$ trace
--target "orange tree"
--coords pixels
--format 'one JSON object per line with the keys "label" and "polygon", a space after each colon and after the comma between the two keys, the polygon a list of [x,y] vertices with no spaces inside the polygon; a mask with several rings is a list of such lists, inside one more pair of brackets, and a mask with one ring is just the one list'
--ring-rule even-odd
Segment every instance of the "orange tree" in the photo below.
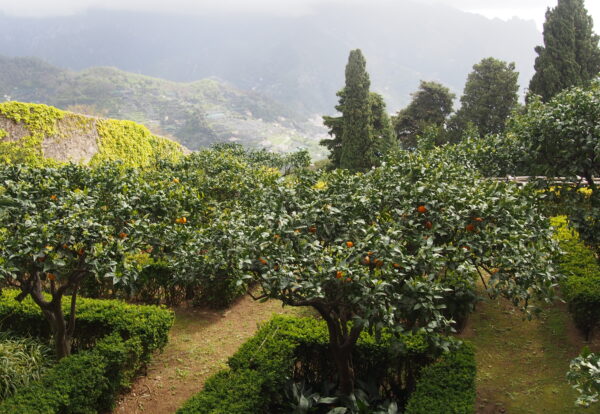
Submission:
{"label": "orange tree", "polygon": [[[22,166],[5,166],[0,169],[0,202],[4,207],[0,216],[0,273],[6,285],[14,286],[21,290],[18,301],[30,296],[41,309],[51,328],[58,359],[69,355],[75,326],[76,302],[79,289],[86,278],[95,277],[109,278],[115,281],[124,281],[126,275],[137,270],[133,262],[127,259],[128,255],[139,250],[138,235],[146,218],[134,207],[144,186],[133,171],[124,171],[118,166],[102,167],[94,171],[80,166],[68,165],[63,167],[38,169]],[[64,295],[70,295],[70,311],[66,318],[63,312],[62,301]]]}
{"label": "orange tree", "polygon": [[534,311],[532,299],[550,299],[556,278],[549,260],[555,251],[548,222],[536,207],[535,190],[479,179],[465,169],[440,159],[431,161],[418,154],[400,154],[377,169],[364,174],[352,175],[344,171],[335,171],[329,174],[303,173],[293,179],[281,180],[262,201],[253,217],[248,218],[249,240],[247,258],[241,263],[248,271],[247,277],[260,283],[263,297],[278,298],[286,305],[314,307],[327,323],[330,349],[337,368],[339,393],[347,395],[353,393],[355,378],[352,360],[352,351],[361,331],[387,328],[399,332],[410,330],[432,333],[449,331],[453,321],[444,316],[445,300],[451,292],[450,279],[479,272],[490,295],[503,295],[528,312]]}

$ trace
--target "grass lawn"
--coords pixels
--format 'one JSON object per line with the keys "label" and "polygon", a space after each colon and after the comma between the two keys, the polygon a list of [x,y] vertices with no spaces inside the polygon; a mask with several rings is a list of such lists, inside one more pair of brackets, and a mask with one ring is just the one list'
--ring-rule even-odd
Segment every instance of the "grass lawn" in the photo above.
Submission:
{"label": "grass lawn", "polygon": [[[529,413],[533,414],[548,413],[600,413],[600,407],[596,406],[586,410],[573,406],[577,394],[566,381],[566,373],[571,359],[577,355],[586,343],[572,324],[566,305],[559,303],[545,308],[539,318],[531,321],[523,320],[523,314],[514,308],[508,301],[501,299],[490,300],[486,298],[478,307],[476,312],[472,315],[466,328],[460,336],[475,343],[478,374],[477,381],[477,413]],[[596,338],[589,346],[594,350],[598,350],[600,341]]]}

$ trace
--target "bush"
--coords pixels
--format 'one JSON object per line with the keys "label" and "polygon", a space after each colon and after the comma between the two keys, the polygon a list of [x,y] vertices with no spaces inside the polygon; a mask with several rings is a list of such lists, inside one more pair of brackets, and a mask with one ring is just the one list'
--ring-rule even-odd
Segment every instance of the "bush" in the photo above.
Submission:
{"label": "bush", "polygon": [[[312,384],[316,384],[334,380],[336,371],[329,355],[327,328],[323,322],[310,318],[297,318],[276,316],[247,341],[229,361],[229,368],[208,379],[204,390],[189,400],[178,410],[178,414],[265,413],[286,411],[284,392],[286,383],[290,380],[302,380]],[[399,342],[392,342],[392,335],[384,332],[379,339],[363,332],[355,348],[354,367],[360,381],[386,385],[379,390],[403,402],[415,386],[421,368],[435,359],[436,349],[423,335],[404,335]],[[474,394],[474,363],[472,350],[461,361],[472,364],[471,393]],[[463,366],[457,363],[443,368],[449,376],[454,376],[454,368]],[[460,394],[465,406],[470,403],[462,389]],[[468,373],[466,368],[459,374],[468,382]]]}
{"label": "bush", "polygon": [[437,413],[470,414],[474,412],[476,367],[473,347],[469,344],[464,344],[456,351],[445,355],[437,362],[423,369],[415,391],[410,397],[405,414],[432,414]]}
{"label": "bush", "polygon": [[[78,352],[61,360],[46,373],[41,379],[21,389],[17,393],[0,404],[0,413],[38,413],[42,414],[67,413],[93,413],[111,410],[117,393],[129,386],[136,373],[149,362],[152,352],[162,349],[167,343],[169,330],[174,320],[172,312],[156,306],[136,306],[113,300],[100,300],[80,298],[75,332],[74,347]],[[5,289],[0,297],[0,318],[3,322],[3,328],[9,328],[21,334],[30,334],[46,339],[50,337],[48,324],[42,316],[40,309],[29,298],[20,303],[15,300],[17,291]],[[68,313],[68,299],[63,310]]]}
{"label": "bush", "polygon": [[51,353],[51,351],[47,346],[32,338],[22,338],[11,336],[8,332],[0,333],[0,401],[15,393],[19,389],[27,385],[31,382],[38,380],[48,367]]}
{"label": "bush", "polygon": [[111,409],[116,395],[131,379],[134,372],[129,369],[133,366],[139,366],[141,351],[139,338],[132,339],[125,341],[117,334],[113,334],[98,342],[97,346],[92,350],[69,356],[63,359],[58,363],[40,380],[20,390],[17,394],[0,404],[0,413],[22,414],[91,413]]}
{"label": "bush", "polygon": [[[135,337],[139,338],[143,345],[142,360],[148,362],[151,354],[157,350],[161,350],[167,343],[169,330],[173,323],[174,317],[172,312],[160,307],[144,305],[132,305],[116,300],[101,300],[85,298],[78,298],[76,327],[74,334],[73,347],[74,351],[89,349],[95,346],[97,341],[109,334],[117,332],[126,340]],[[15,298],[19,292],[15,290],[3,289],[0,298],[0,318],[2,329],[10,329],[21,335],[26,335],[49,339],[50,333],[48,323],[43,317],[40,309],[29,297],[19,303]],[[63,303],[63,310],[67,318],[70,312],[69,304],[71,299],[67,297]]]}
{"label": "bush", "polygon": [[561,284],[561,288],[566,301],[568,302],[569,310],[573,317],[575,323],[588,340],[595,327],[600,323],[600,267],[594,253],[579,240],[577,233],[568,228],[566,217],[560,216],[552,219],[552,224],[556,230],[556,237],[564,253],[559,259],[559,266],[561,271],[566,277]]}

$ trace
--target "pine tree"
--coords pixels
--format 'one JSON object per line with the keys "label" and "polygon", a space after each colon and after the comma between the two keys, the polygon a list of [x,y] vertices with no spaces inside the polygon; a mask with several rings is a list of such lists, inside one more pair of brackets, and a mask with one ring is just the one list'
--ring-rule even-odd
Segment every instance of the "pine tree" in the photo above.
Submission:
{"label": "pine tree", "polygon": [[557,6],[553,9],[547,9],[543,32],[544,46],[538,46],[535,50],[538,55],[535,62],[535,73],[529,85],[529,95],[536,94],[541,96],[543,101],[547,101],[563,89],[573,86],[583,86],[596,77],[600,71],[600,60],[599,37],[593,31],[593,22],[586,9],[583,0],[558,0]]}
{"label": "pine tree", "polygon": [[473,70],[468,76],[461,100],[461,107],[449,123],[450,134],[454,140],[459,139],[463,132],[471,125],[482,135],[500,133],[504,131],[506,122],[511,113],[518,105],[518,74],[515,70],[515,64],[506,62],[489,57],[474,65]]}
{"label": "pine tree", "polygon": [[447,118],[452,112],[455,95],[446,87],[436,82],[431,82],[421,81],[419,88],[416,92],[412,94],[412,100],[407,107],[398,112],[394,120],[394,125],[395,133],[402,146],[407,149],[417,147],[417,137],[424,133],[425,130],[433,127],[442,130],[446,122]]}
{"label": "pine tree", "polygon": [[329,129],[329,133],[333,138],[320,141],[325,146],[330,150],[331,168],[343,168],[356,171],[366,170],[379,163],[381,155],[394,145],[393,133],[390,121],[385,109],[385,103],[379,94],[369,91],[370,85],[369,75],[366,71],[366,62],[359,48],[351,51],[345,73],[345,87],[337,93],[339,100],[336,110],[342,114],[338,117],[324,116],[324,123]]}

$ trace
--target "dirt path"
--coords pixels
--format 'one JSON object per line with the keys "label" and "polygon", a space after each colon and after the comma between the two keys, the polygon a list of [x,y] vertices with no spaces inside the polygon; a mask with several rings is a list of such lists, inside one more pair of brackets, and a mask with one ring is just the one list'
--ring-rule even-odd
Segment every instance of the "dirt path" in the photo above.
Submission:
{"label": "dirt path", "polygon": [[565,305],[558,302],[545,308],[538,319],[523,320],[523,314],[517,310],[505,299],[492,300],[486,299],[471,317],[461,337],[474,343],[476,348],[477,374],[477,396],[476,413],[481,414],[501,413],[518,414],[524,413],[537,414],[589,413],[598,411],[575,408],[576,393],[567,382],[566,377],[570,360],[578,354],[585,344],[594,350],[600,349],[600,342],[598,338],[586,344],[574,326]]}
{"label": "dirt path", "polygon": [[250,337],[255,333],[258,323],[269,319],[273,313],[298,314],[303,310],[291,308],[282,308],[280,302],[274,301],[259,303],[246,296],[225,311],[210,311],[184,307],[175,309],[176,317],[175,324],[170,333],[170,341],[162,354],[155,355],[148,369],[147,376],[138,378],[134,384],[130,393],[126,394],[117,404],[113,414],[164,414],[173,413],[190,397],[201,390],[208,377],[226,366],[227,359]]}

